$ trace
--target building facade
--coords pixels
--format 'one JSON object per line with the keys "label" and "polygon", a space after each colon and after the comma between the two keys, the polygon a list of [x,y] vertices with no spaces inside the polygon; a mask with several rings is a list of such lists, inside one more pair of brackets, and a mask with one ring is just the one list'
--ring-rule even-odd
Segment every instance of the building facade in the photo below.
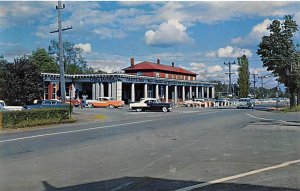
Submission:
{"label": "building facade", "polygon": [[[140,100],[142,98],[150,97],[159,99],[164,102],[181,102],[187,99],[196,98],[214,98],[215,92],[215,84],[196,80],[196,74],[181,68],[174,67],[174,62],[171,66],[161,65],[158,58],[158,63],[144,62],[134,65],[134,59],[131,59],[131,65],[123,70],[126,73],[100,74],[91,74],[69,75],[65,75],[66,85],[66,95],[75,98],[82,98],[81,94],[87,94],[89,99],[96,99],[99,97],[112,97],[118,100],[122,100],[128,103]],[[57,93],[59,89],[59,74],[47,73],[42,74],[44,81],[44,99],[58,99]]]}

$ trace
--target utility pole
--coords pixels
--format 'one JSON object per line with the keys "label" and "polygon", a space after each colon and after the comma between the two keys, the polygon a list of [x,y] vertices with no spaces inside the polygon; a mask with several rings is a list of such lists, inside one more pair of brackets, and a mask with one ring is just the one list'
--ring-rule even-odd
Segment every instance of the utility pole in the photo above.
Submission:
{"label": "utility pole", "polygon": [[229,91],[232,97],[233,94],[232,93],[231,76],[233,74],[235,74],[231,72],[231,66],[234,64],[236,64],[235,61],[232,63],[231,62],[225,63],[224,61],[224,65],[228,66],[229,70],[229,72],[228,73],[224,73],[229,75]]}
{"label": "utility pole", "polygon": [[263,86],[264,84],[263,79],[267,77],[268,76],[258,76],[259,79],[260,77],[261,83],[262,92],[261,90],[262,94],[262,98],[264,99],[264,93]]}
{"label": "utility pole", "polygon": [[66,98],[65,85],[64,69],[63,52],[63,46],[62,35],[62,31],[63,31],[67,30],[72,29],[72,25],[71,27],[62,28],[62,15],[61,10],[65,8],[65,7],[64,3],[62,6],[61,1],[58,1],[58,6],[56,6],[56,8],[58,12],[58,30],[52,31],[49,33],[54,33],[58,32],[59,44],[59,56],[60,74],[60,85],[61,99],[62,103],[65,103]]}
{"label": "utility pole", "polygon": [[256,82],[256,76],[258,76],[258,74],[254,74],[256,73],[250,75],[254,76],[253,77],[254,91],[254,100],[256,97],[256,84],[257,80]]}

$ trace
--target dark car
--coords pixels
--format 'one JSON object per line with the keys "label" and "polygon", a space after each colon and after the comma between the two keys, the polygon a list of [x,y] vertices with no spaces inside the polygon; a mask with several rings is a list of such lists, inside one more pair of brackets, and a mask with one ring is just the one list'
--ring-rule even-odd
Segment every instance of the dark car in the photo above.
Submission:
{"label": "dark car", "polygon": [[153,111],[157,111],[170,112],[172,109],[172,104],[170,103],[163,103],[159,100],[154,98],[142,98],[140,102],[130,104],[130,108],[139,112],[142,111],[146,111],[148,110]]}

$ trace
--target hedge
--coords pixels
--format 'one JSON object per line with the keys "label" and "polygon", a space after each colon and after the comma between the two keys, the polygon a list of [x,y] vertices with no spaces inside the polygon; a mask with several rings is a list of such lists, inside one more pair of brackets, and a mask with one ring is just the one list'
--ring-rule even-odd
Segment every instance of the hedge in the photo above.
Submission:
{"label": "hedge", "polygon": [[6,111],[0,112],[0,118],[2,113],[2,124],[3,128],[21,128],[31,126],[47,124],[56,123],[66,119],[69,119],[69,115],[70,109],[68,108],[47,108],[43,109],[34,109],[30,110],[14,111]]}

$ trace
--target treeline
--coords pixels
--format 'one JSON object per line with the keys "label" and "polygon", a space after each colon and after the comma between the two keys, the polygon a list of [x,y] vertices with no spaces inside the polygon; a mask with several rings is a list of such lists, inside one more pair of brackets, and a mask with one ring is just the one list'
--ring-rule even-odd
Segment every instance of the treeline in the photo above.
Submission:
{"label": "treeline", "polygon": [[[5,100],[8,104],[17,105],[21,105],[32,102],[35,99],[42,99],[44,87],[42,76],[41,78],[41,73],[59,73],[59,65],[57,61],[57,55],[59,55],[58,41],[52,40],[47,51],[43,48],[38,48],[33,51],[31,55],[25,55],[15,58],[14,61],[10,62],[5,59],[3,55],[0,55],[0,99]],[[101,71],[95,71],[90,67],[88,66],[86,61],[82,54],[83,50],[72,43],[67,41],[63,42],[65,74],[104,73]]]}

